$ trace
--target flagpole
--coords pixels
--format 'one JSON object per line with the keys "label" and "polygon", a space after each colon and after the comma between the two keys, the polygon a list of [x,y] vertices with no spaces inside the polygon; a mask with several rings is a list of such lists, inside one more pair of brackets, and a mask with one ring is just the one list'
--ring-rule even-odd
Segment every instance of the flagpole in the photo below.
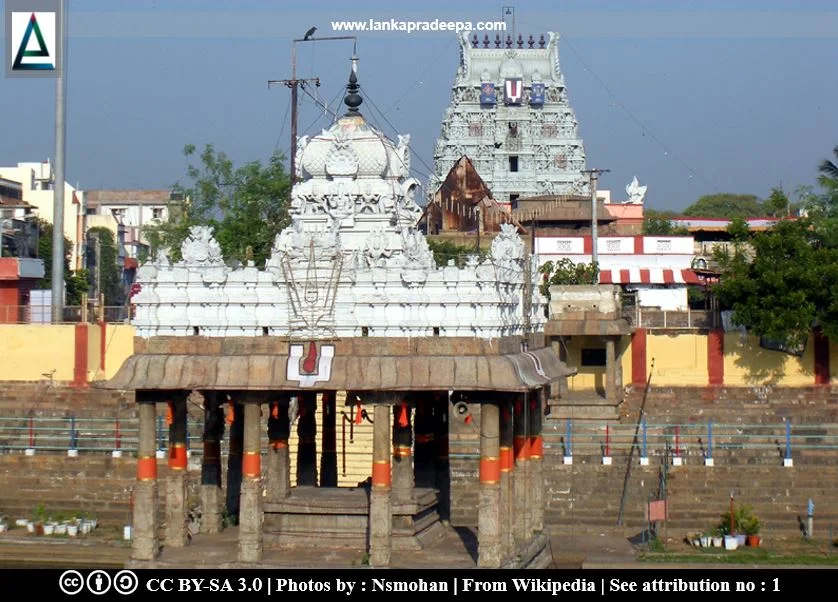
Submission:
{"label": "flagpole", "polygon": [[64,245],[64,197],[66,133],[65,120],[66,110],[65,85],[66,53],[66,11],[65,0],[58,0],[58,28],[56,46],[56,66],[58,70],[56,81],[55,146],[55,166],[53,192],[54,196],[53,236],[51,286],[52,323],[57,323],[63,321],[63,296],[65,252]]}

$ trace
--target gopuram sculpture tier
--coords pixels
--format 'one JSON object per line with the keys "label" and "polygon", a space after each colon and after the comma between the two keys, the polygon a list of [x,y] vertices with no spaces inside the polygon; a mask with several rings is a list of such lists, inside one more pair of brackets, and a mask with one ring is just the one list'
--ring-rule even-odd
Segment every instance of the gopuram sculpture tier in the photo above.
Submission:
{"label": "gopuram sculpture tier", "polygon": [[[349,110],[326,130],[311,138],[300,138],[296,163],[298,175],[290,203],[291,225],[276,236],[270,258],[262,269],[252,264],[236,267],[226,264],[210,227],[194,227],[182,247],[182,261],[172,264],[163,253],[140,268],[137,278],[143,287],[133,300],[136,307],[134,323],[139,337],[168,336],[275,336],[306,340],[352,337],[474,337],[489,339],[540,331],[544,322],[543,299],[536,290],[536,269],[526,269],[524,245],[513,225],[504,225],[487,258],[469,257],[463,267],[437,266],[423,234],[415,228],[422,212],[413,198],[419,182],[409,176],[409,136],[400,136],[395,144],[367,122],[358,109],[362,102],[354,69],[344,98]],[[553,91],[561,90],[553,74],[544,70]],[[524,286],[525,273],[531,274],[532,286]],[[536,62],[514,59],[518,67]],[[532,303],[525,303],[525,292],[532,291]],[[482,61],[474,68],[485,69]]]}
{"label": "gopuram sculpture tier", "polygon": [[581,172],[586,166],[584,146],[578,132],[578,124],[569,100],[559,62],[557,34],[552,32],[536,41],[531,35],[526,42],[520,35],[518,41],[472,37],[464,32],[460,39],[460,64],[453,86],[451,103],[444,113],[441,132],[434,150],[434,172],[428,189],[434,191],[441,185],[452,166],[464,155],[468,156],[497,201],[514,205],[518,197],[545,195],[587,193],[587,180]]}

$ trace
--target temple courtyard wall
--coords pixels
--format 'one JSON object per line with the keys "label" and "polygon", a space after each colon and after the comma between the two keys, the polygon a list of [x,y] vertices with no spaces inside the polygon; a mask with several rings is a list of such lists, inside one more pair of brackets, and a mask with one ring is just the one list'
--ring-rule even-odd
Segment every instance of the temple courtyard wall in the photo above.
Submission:
{"label": "temple courtyard wall", "polygon": [[[640,466],[637,451],[632,458],[632,471],[626,485],[622,527],[617,525],[628,458],[626,446],[620,446],[618,433],[633,433],[644,392],[630,388],[617,420],[611,422],[612,465],[602,465],[604,431],[597,421],[571,420],[573,432],[572,464],[566,464],[566,418],[553,415],[544,419],[544,482],[545,530],[556,534],[609,533],[638,534],[644,527],[644,503],[658,494],[666,462],[666,490],[670,508],[669,534],[677,534],[711,527],[726,509],[732,490],[738,503],[750,503],[765,522],[765,537],[797,537],[810,497],[816,504],[816,527],[824,532],[838,523],[838,447],[834,438],[838,421],[838,387],[653,387],[646,396],[645,415],[650,423],[682,424],[680,447],[683,466],[672,466],[664,448],[650,437],[647,466]],[[52,512],[91,511],[117,535],[129,520],[137,463],[130,450],[121,458],[112,458],[107,443],[99,450],[81,451],[77,457],[68,457],[64,451],[40,451],[32,458],[9,448],[8,429],[4,429],[0,462],[0,511],[11,519],[27,517],[41,504]],[[480,405],[471,404],[468,415],[450,415],[451,524],[473,528],[477,525],[479,444]],[[57,385],[39,398],[38,410],[42,417],[93,416],[103,420],[114,414],[121,415],[126,445],[136,424],[134,416],[136,405],[118,394]],[[368,423],[353,426],[351,444],[348,424],[337,432],[340,485],[356,485],[369,475],[372,428]],[[747,425],[755,433],[761,425],[771,446],[753,447],[735,445],[732,433],[714,432],[714,466],[704,465],[707,422],[718,425]],[[5,383],[0,404],[5,421],[12,419],[25,436],[28,415],[23,399],[32,400],[33,388],[29,383]],[[793,466],[784,467],[784,438],[777,426],[787,417],[806,428],[808,445],[792,449]],[[200,478],[200,432],[191,440],[189,506],[199,503],[195,488]],[[595,424],[598,439],[585,441],[581,433]],[[344,435],[347,443],[347,469],[344,475],[341,456]],[[165,478],[168,469],[165,456],[157,461],[161,478]],[[292,467],[296,459],[296,443],[291,439]],[[189,411],[196,424],[200,411],[193,407]],[[165,522],[165,508],[161,497],[160,518]]]}

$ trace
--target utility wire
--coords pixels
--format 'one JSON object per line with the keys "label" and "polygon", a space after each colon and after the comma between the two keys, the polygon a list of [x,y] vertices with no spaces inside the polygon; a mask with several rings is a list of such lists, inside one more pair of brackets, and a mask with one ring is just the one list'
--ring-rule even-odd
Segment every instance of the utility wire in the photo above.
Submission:
{"label": "utility wire", "polygon": [[[686,169],[690,177],[697,176],[706,184],[713,189],[719,191],[718,187],[707,179],[703,174],[689,165],[679,156],[673,153],[668,146],[634,115],[590,66],[583,58],[577,49],[567,37],[560,38],[564,41],[584,68],[605,91],[616,106],[617,106],[639,127],[644,135],[648,134],[649,138],[652,140],[664,151],[665,155],[670,157]],[[543,25],[538,25],[521,21],[523,24],[538,28],[543,27]]]}

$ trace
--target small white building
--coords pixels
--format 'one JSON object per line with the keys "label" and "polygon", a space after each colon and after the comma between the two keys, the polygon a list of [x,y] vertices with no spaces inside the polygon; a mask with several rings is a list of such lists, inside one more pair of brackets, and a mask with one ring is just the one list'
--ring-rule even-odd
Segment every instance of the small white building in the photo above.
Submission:
{"label": "small white building", "polygon": [[[669,311],[686,311],[688,307],[688,285],[704,284],[691,268],[694,256],[694,242],[692,236],[604,236],[598,238],[599,284],[618,284],[628,291],[636,291],[639,305]],[[548,261],[559,261],[566,258],[576,263],[590,263],[592,259],[593,242],[591,236],[545,236],[534,239],[539,266]]]}
{"label": "small white building", "polygon": [[86,221],[86,229],[103,226],[112,230],[116,238],[124,248],[125,258],[130,259],[137,259],[140,249],[148,246],[148,240],[143,228],[166,222],[169,217],[172,194],[169,190],[143,189],[133,190],[93,190],[85,191]]}

